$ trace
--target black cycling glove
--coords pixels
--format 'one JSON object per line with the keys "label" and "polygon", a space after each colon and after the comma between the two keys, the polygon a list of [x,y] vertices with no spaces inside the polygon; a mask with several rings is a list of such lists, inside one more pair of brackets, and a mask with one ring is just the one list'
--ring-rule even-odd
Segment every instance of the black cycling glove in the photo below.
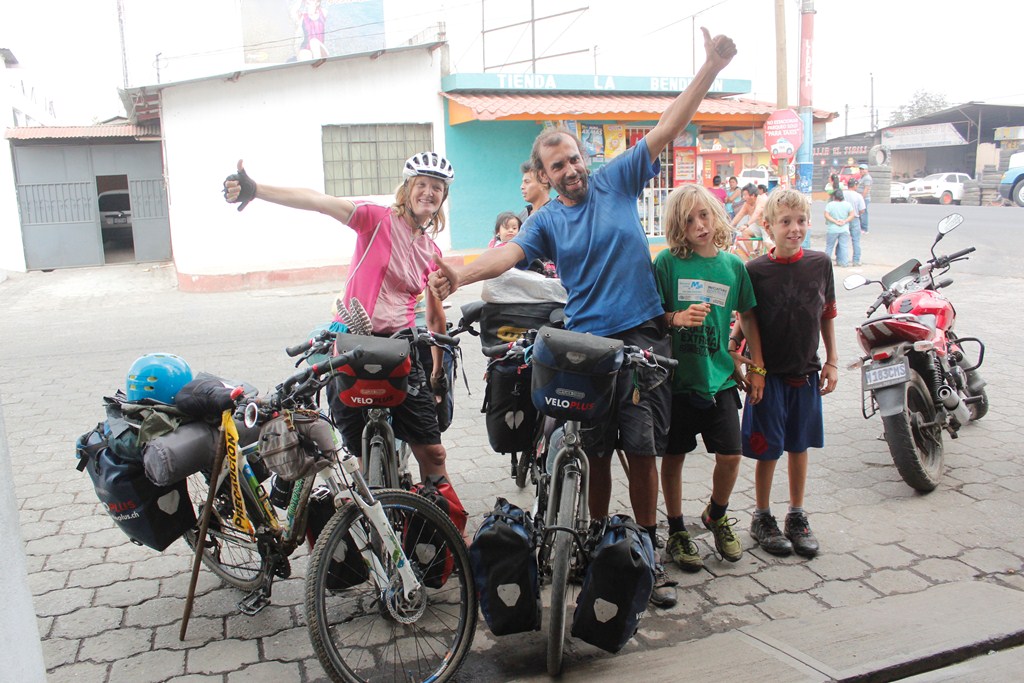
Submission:
{"label": "black cycling glove", "polygon": [[240,203],[237,210],[241,211],[255,198],[256,190],[256,183],[251,179],[243,168],[243,169],[234,174],[228,175],[225,181],[237,181],[240,185],[240,192],[238,197],[233,203]]}

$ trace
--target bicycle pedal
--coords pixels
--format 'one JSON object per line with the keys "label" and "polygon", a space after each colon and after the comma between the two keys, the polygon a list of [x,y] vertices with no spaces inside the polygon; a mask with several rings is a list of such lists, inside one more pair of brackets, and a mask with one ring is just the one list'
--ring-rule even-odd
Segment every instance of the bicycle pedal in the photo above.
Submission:
{"label": "bicycle pedal", "polygon": [[264,593],[262,589],[257,589],[248,595],[239,602],[237,606],[240,612],[248,616],[253,616],[257,614],[270,604],[270,598]]}

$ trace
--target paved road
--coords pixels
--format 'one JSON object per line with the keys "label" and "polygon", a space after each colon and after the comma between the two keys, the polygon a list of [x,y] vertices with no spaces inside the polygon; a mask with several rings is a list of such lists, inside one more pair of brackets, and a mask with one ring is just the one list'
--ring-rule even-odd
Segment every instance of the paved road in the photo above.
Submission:
{"label": "paved road", "polygon": [[[281,350],[322,320],[333,292],[328,286],[217,294],[184,294],[175,290],[172,268],[156,265],[15,274],[0,285],[0,392],[34,603],[50,681],[319,680],[323,675],[308,642],[300,598],[306,561],[296,560],[294,578],[276,583],[272,606],[254,618],[239,615],[234,606],[241,595],[203,572],[187,641],[176,640],[191,559],[181,542],[162,554],[130,545],[101,512],[86,476],[74,470],[73,440],[102,418],[100,397],[120,386],[128,366],[141,353],[163,350],[179,353],[197,368],[269,388],[292,370]],[[934,615],[954,627],[959,616],[978,609],[990,615],[1017,605],[1024,592],[1024,458],[1017,434],[1024,424],[1020,390],[1024,377],[1012,340],[1017,329],[1005,302],[1023,298],[1024,280],[1003,275],[1008,252],[985,216],[1020,218],[1013,209],[963,210],[969,221],[943,243],[950,250],[985,244],[949,292],[957,304],[960,333],[978,335],[989,343],[985,371],[992,408],[987,418],[946,443],[948,471],[938,491],[918,496],[900,480],[881,441],[879,421],[861,418],[858,374],[843,370],[838,391],[826,399],[826,449],[812,454],[806,508],[824,549],[817,559],[776,558],[753,549],[732,565],[711,556],[708,533],[693,525],[710,492],[711,458],[695,453],[684,470],[684,511],[705,555],[706,570],[696,575],[679,574],[681,603],[670,611],[648,612],[638,637],[616,658],[572,640],[568,647],[567,670],[610,681],[656,664],[693,680],[765,677],[754,655],[773,648],[801,666],[787,680],[829,680],[854,665],[828,657],[856,657],[869,668],[922,651],[908,645],[917,629],[893,626],[901,615]],[[473,396],[460,387],[455,423],[445,436],[456,485],[476,524],[499,494],[528,506],[530,493],[514,491],[505,458],[489,451],[480,409],[483,361],[470,341],[465,364]],[[929,241],[923,227],[946,213],[941,207],[876,207],[865,252],[863,273],[876,277],[908,257],[925,257]],[[460,681],[527,679],[543,674],[544,636],[540,633],[496,639],[481,629]],[[857,356],[852,329],[873,294],[839,289],[840,350],[844,362]],[[731,506],[745,540],[753,503],[752,467],[744,467]],[[992,636],[994,644],[1010,644],[1024,626],[1020,608],[998,623],[1004,638]],[[867,635],[852,632],[852,625],[874,620],[872,648],[861,652]],[[615,486],[613,509],[630,511],[621,475]],[[785,511],[784,467],[773,495],[777,514]],[[993,620],[966,621],[972,640]],[[969,654],[969,648],[949,646],[936,636],[934,647]],[[772,628],[800,635],[801,643],[789,642]],[[456,295],[457,304],[475,296],[470,290]],[[733,658],[748,669],[736,676]],[[900,647],[883,656],[884,642]]]}

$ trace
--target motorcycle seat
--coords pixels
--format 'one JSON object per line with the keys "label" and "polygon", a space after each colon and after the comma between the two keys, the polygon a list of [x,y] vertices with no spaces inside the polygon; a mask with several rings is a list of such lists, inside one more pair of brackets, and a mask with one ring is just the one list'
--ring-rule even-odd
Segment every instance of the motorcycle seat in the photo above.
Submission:
{"label": "motorcycle seat", "polygon": [[902,313],[894,314],[887,313],[872,318],[867,322],[872,323],[876,323],[888,320],[916,322],[926,326],[933,332],[936,330],[936,316],[931,314],[915,315]]}

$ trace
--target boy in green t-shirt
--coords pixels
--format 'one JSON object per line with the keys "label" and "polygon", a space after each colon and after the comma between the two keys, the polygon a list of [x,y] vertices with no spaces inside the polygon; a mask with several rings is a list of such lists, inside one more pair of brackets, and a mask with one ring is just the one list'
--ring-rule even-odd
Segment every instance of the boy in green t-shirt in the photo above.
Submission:
{"label": "boy in green t-shirt", "polygon": [[[731,242],[731,230],[722,204],[701,185],[688,185],[670,192],[665,205],[666,240],[670,248],[655,257],[654,268],[667,322],[672,331],[673,353],[679,364],[674,374],[670,433],[667,452],[662,461],[661,481],[669,522],[668,552],[674,561],[685,571],[698,571],[704,564],[683,523],[681,472],[686,454],[697,447],[696,434],[701,434],[707,451],[716,453],[711,499],[701,515],[703,525],[713,532],[717,552],[732,563],[739,560],[743,551],[725,511],[738,476],[741,456],[738,383],[749,392],[749,401],[758,403],[765,383],[759,331],[752,310],[756,303],[750,279],[740,257],[723,250]],[[738,355],[734,357],[730,334],[733,311],[738,311],[751,354],[745,379],[740,380]]]}

